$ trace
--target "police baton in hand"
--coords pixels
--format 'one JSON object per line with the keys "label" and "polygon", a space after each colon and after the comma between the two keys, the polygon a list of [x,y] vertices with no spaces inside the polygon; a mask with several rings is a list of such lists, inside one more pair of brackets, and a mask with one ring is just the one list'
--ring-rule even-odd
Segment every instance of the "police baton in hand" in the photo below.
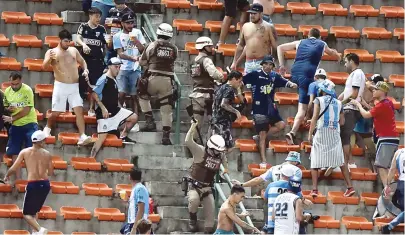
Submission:
{"label": "police baton in hand", "polygon": [[[193,106],[191,103],[190,105],[186,107],[186,110],[188,114],[191,118],[194,123],[197,123],[197,120],[194,118],[193,113]],[[198,124],[196,127],[198,136],[201,142],[201,145],[204,145],[203,140],[201,135],[200,130],[198,126]]]}

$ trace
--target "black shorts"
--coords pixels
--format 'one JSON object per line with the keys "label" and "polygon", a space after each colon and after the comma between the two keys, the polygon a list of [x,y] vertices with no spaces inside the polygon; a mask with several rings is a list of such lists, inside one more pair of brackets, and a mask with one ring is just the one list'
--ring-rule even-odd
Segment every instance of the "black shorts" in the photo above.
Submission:
{"label": "black shorts", "polygon": [[273,114],[272,116],[268,116],[260,114],[255,114],[253,115],[254,125],[257,133],[259,133],[262,131],[269,131],[269,125],[273,126],[277,123],[283,120],[279,114],[278,111],[277,112],[273,112]]}
{"label": "black shorts", "polygon": [[99,59],[95,60],[88,60],[86,61],[89,72],[89,81],[91,85],[96,85],[97,81],[103,74],[103,72],[105,68],[104,61]]}
{"label": "black shorts", "polygon": [[23,215],[28,215],[35,216],[41,209],[43,205],[50,190],[50,184],[49,180],[38,180],[40,181],[36,181],[28,182],[28,183],[26,187],[26,191],[24,199],[23,210]]}
{"label": "black shorts", "polygon": [[248,1],[246,0],[225,0],[225,15],[231,17],[236,17],[237,11],[238,8],[241,11],[246,11],[250,5]]}

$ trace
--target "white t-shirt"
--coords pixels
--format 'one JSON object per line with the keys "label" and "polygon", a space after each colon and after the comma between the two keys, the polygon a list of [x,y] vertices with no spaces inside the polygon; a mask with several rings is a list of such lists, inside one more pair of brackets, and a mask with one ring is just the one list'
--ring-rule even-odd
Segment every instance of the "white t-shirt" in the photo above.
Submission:
{"label": "white t-shirt", "polygon": [[[345,84],[345,88],[343,92],[344,96],[343,100],[346,100],[352,94],[353,90],[353,86],[358,87],[359,87],[359,92],[357,97],[356,100],[360,102],[361,101],[360,97],[362,97],[365,88],[366,78],[365,74],[364,73],[361,69],[355,69],[349,76]],[[354,105],[349,103],[344,106],[344,109],[349,109],[358,110],[358,107]]]}
{"label": "white t-shirt", "polygon": [[[117,33],[113,36],[113,44],[114,50],[121,48],[123,49],[125,55],[134,56],[140,56],[140,55],[139,51],[134,42],[130,40],[129,34],[124,33],[121,29],[121,31]],[[120,69],[123,70],[137,70],[139,67],[139,63],[123,59],[122,60],[122,64]],[[145,45],[146,43],[145,39],[142,33],[139,29],[133,28],[132,33],[134,33],[137,39],[139,40],[141,44]]]}
{"label": "white t-shirt", "polygon": [[279,195],[275,200],[273,206],[275,213],[275,226],[274,235],[281,235],[292,234],[294,235],[299,233],[299,224],[296,219],[295,210],[295,204],[296,200],[300,200],[298,196],[289,192]]}

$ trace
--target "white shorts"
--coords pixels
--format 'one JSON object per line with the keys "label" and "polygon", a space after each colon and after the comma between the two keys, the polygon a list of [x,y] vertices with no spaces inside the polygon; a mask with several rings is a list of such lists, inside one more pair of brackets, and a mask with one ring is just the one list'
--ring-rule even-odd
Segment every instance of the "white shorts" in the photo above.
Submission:
{"label": "white shorts", "polygon": [[108,119],[98,119],[97,121],[98,125],[97,126],[97,130],[98,134],[108,133],[109,131],[113,131],[117,130],[119,126],[120,126],[125,122],[127,118],[133,114],[133,112],[129,110],[122,108],[120,110],[115,116],[107,118]]}
{"label": "white shorts", "polygon": [[65,112],[66,110],[66,102],[68,102],[70,107],[72,108],[79,107],[83,107],[83,101],[80,95],[79,90],[79,83],[77,83],[69,84],[56,81],[54,83],[54,88],[52,98],[52,111],[61,112]]}

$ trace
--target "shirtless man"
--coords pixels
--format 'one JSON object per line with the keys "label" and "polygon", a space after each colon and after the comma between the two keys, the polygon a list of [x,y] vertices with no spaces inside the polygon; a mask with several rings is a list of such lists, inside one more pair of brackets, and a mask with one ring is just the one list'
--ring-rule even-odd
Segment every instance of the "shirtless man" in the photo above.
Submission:
{"label": "shirtless man", "polygon": [[[251,22],[244,24],[240,34],[239,41],[231,67],[234,71],[238,66],[246,57],[245,68],[245,73],[249,73],[253,71],[258,70],[262,67],[260,64],[265,56],[272,53],[272,47],[274,52],[277,46],[273,33],[273,29],[269,23],[263,21],[263,5],[256,3],[252,5],[250,10],[249,10]],[[247,47],[243,53],[245,45]]]}
{"label": "shirtless man", "polygon": [[253,4],[257,3],[262,5],[263,7],[263,20],[271,24],[273,24],[271,17],[274,11],[274,0],[254,0],[253,3]]}
{"label": "shirtless man", "polygon": [[217,228],[214,234],[233,234],[233,224],[235,223],[239,225],[240,227],[251,230],[255,233],[260,234],[260,230],[255,227],[251,226],[242,220],[241,218],[244,218],[250,214],[247,212],[239,214],[235,212],[236,205],[243,201],[245,197],[245,190],[242,186],[238,185],[234,185],[231,190],[231,194],[227,200],[223,203],[220,209],[218,216],[218,223]]}
{"label": "shirtless man", "polygon": [[76,118],[76,122],[80,136],[78,143],[78,145],[85,145],[91,143],[91,137],[85,134],[85,125],[83,111],[83,101],[79,93],[79,77],[77,63],[82,67],[84,71],[82,75],[86,78],[87,82],[89,81],[88,75],[89,73],[86,62],[75,47],[69,47],[72,37],[71,33],[65,29],[59,32],[60,43],[56,48],[48,50],[45,55],[45,58],[43,62],[43,67],[52,65],[54,72],[55,81],[54,84],[54,89],[52,97],[52,113],[47,122],[47,126],[43,129],[46,136],[50,136],[51,129],[56,119],[61,113],[66,111],[66,102],[68,101],[71,108],[73,108]]}
{"label": "shirtless man", "polygon": [[36,215],[41,209],[50,190],[50,183],[47,177],[53,175],[53,167],[51,155],[48,151],[44,149],[45,139],[46,137],[44,131],[38,130],[32,134],[31,139],[34,146],[22,150],[12,167],[8,171],[5,176],[4,181],[7,182],[10,176],[15,173],[23,161],[25,161],[26,168],[28,176],[28,182],[24,199],[23,208],[23,215],[28,224],[36,231],[31,234],[46,234],[48,230],[40,226],[36,220]]}

